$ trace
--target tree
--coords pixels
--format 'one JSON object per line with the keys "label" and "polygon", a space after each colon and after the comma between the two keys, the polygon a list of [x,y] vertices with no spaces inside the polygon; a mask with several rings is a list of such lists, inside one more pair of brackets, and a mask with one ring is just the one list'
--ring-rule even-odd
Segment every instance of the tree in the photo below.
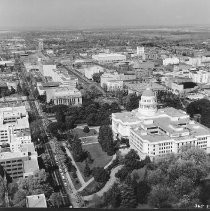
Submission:
{"label": "tree", "polygon": [[17,93],[20,94],[22,93],[22,89],[19,83],[18,82],[17,89]]}
{"label": "tree", "polygon": [[83,130],[83,132],[88,133],[89,133],[90,130],[88,126],[85,126]]}
{"label": "tree", "polygon": [[45,165],[45,169],[49,170],[50,168],[51,166],[52,168],[51,159],[49,155],[49,154],[44,153],[41,155],[44,165]]}
{"label": "tree", "polygon": [[57,112],[56,110],[56,119],[58,123],[65,123],[65,115],[63,111],[62,110],[58,110]]}
{"label": "tree", "polygon": [[148,171],[148,174],[147,179],[149,184],[153,185],[164,184],[166,181],[166,176],[162,170],[158,168],[159,169],[157,169],[153,171]]}
{"label": "tree", "polygon": [[87,162],[90,164],[92,164],[94,161],[91,156],[90,152],[88,151],[86,152],[87,156]]}
{"label": "tree", "polygon": [[133,170],[133,169],[137,169],[139,168],[140,160],[139,162],[140,158],[136,151],[132,149],[128,152],[129,153],[125,155],[124,163],[126,168]]}
{"label": "tree", "polygon": [[88,115],[86,119],[86,121],[89,127],[90,126],[95,126],[96,124],[97,119],[96,118],[96,114],[92,113]]}
{"label": "tree", "polygon": [[76,128],[75,127],[76,118],[75,118],[71,116],[66,116],[65,119],[66,124],[66,128],[69,130]]}
{"label": "tree", "polygon": [[104,205],[109,207],[112,208],[118,208],[120,206],[121,202],[120,190],[118,185],[119,184],[115,183],[114,184],[108,191],[104,193],[103,197],[104,201]]}
{"label": "tree", "polygon": [[172,192],[169,188],[168,186],[162,185],[155,185],[157,186],[153,186],[151,191],[148,197],[148,201],[150,205],[155,207],[156,208],[170,208],[173,201]]}
{"label": "tree", "polygon": [[34,93],[33,93],[35,98],[38,99],[39,93],[37,89],[38,88],[35,88]]}
{"label": "tree", "polygon": [[139,104],[140,96],[138,96],[135,94],[129,94],[126,98],[125,106],[126,110],[130,111],[135,109],[139,107]]}
{"label": "tree", "polygon": [[94,73],[92,77],[93,81],[99,83],[100,83],[100,78],[103,73],[104,72],[99,72],[101,73]]}
{"label": "tree", "polygon": [[136,197],[134,191],[132,187],[126,184],[124,184],[120,185],[121,203],[120,206],[122,208],[135,208],[137,206],[137,202]]}
{"label": "tree", "polygon": [[13,198],[12,202],[15,208],[16,207],[20,207],[21,204],[21,207],[26,207],[26,196],[29,194],[27,190],[19,189],[21,190],[19,190],[14,194],[14,198]]}
{"label": "tree", "polygon": [[110,176],[109,175],[107,171],[102,167],[94,167],[92,171],[92,174],[96,182],[98,182],[103,183],[108,181]]}
{"label": "tree", "polygon": [[82,162],[80,161],[84,160],[85,156],[85,153],[83,149],[82,148],[81,140],[77,137],[79,136],[75,136],[71,144],[71,148],[73,153],[73,156],[76,162]]}
{"label": "tree", "polygon": [[120,179],[121,183],[123,180],[124,182],[127,177],[129,173],[129,170],[125,167],[124,167],[118,171],[115,175],[116,177]]}
{"label": "tree", "polygon": [[88,162],[86,162],[84,170],[84,175],[85,177],[89,177],[91,173],[91,170],[88,164]]}
{"label": "tree", "polygon": [[180,195],[180,198],[185,195],[187,195],[191,193],[194,187],[194,184],[192,180],[191,179],[181,175],[178,179],[176,179],[174,187],[175,191],[177,195]]}
{"label": "tree", "polygon": [[135,188],[135,192],[137,199],[138,203],[142,204],[146,204],[147,202],[148,196],[150,192],[150,185],[145,181],[141,181],[138,183],[137,184]]}
{"label": "tree", "polygon": [[53,207],[58,208],[62,205],[63,201],[62,203],[62,197],[60,193],[61,192],[53,192],[50,197],[49,200]]}
{"label": "tree", "polygon": [[113,155],[115,153],[114,150],[113,136],[112,129],[108,126],[110,125],[102,125],[99,129],[99,133],[98,140],[101,146],[103,151],[107,152],[108,155]]}
{"label": "tree", "polygon": [[15,94],[16,92],[16,91],[11,85],[10,94]]}

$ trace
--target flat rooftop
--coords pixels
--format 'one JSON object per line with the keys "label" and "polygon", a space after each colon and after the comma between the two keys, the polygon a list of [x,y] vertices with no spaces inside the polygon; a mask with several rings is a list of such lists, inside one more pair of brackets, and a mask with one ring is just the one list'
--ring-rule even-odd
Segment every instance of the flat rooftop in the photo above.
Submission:
{"label": "flat rooftop", "polygon": [[[125,82],[124,84],[130,89],[141,92],[145,90],[145,87],[149,86],[148,85],[148,83],[142,83],[136,82],[138,83],[134,82],[135,83],[131,82]],[[151,89],[154,90],[165,90],[166,88],[162,85],[155,83],[151,83]]]}
{"label": "flat rooftop", "polygon": [[36,195],[26,196],[26,203],[27,207],[31,208],[34,207],[41,207],[46,208],[47,206],[46,199],[44,194],[38,194],[40,195]]}

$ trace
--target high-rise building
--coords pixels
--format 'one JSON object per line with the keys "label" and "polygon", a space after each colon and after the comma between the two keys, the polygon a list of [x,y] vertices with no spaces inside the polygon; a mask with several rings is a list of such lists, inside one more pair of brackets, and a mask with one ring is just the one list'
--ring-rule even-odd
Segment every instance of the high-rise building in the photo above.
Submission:
{"label": "high-rise building", "polygon": [[137,50],[137,55],[140,56],[144,56],[145,53],[144,48],[145,47],[139,47],[138,45]]}
{"label": "high-rise building", "polygon": [[38,48],[39,51],[42,51],[44,48],[43,40],[41,39],[39,39]]}

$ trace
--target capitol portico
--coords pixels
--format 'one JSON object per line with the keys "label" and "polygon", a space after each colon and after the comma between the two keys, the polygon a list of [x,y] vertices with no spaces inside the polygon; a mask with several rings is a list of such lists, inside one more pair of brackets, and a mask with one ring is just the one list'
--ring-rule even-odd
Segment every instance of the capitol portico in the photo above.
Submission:
{"label": "capitol portico", "polygon": [[204,126],[190,119],[189,115],[184,111],[169,107],[162,109],[157,109],[157,100],[155,94],[149,86],[142,94],[141,99],[139,103],[139,108],[134,110],[130,112],[114,113],[112,115],[112,127],[113,133],[115,138],[119,137],[120,138],[124,137],[129,139],[130,147],[137,151],[141,158],[144,158],[148,154],[151,158],[155,156],[162,156],[171,152],[177,153],[180,147],[184,145],[189,145],[198,147],[204,149],[208,153],[210,153],[210,130]]}

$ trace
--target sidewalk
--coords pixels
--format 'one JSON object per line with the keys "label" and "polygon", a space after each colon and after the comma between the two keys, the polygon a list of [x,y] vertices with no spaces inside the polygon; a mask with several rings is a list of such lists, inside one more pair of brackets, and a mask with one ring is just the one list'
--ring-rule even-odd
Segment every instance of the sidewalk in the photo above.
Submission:
{"label": "sidewalk", "polygon": [[86,196],[82,197],[85,199],[83,200],[89,201],[93,199],[94,195],[96,195],[100,197],[102,197],[105,192],[106,192],[112,187],[116,180],[115,174],[124,166],[122,165],[118,166],[116,168],[112,169],[110,176],[110,179],[109,180],[103,188],[98,192],[91,195]]}
{"label": "sidewalk", "polygon": [[77,171],[76,171],[78,178],[79,179],[82,186],[85,185],[85,182],[81,173],[78,167],[77,166],[76,162],[75,162],[73,157],[69,150],[65,145],[64,143],[61,144],[65,147],[67,155],[71,158],[72,162],[72,163],[75,167]]}

